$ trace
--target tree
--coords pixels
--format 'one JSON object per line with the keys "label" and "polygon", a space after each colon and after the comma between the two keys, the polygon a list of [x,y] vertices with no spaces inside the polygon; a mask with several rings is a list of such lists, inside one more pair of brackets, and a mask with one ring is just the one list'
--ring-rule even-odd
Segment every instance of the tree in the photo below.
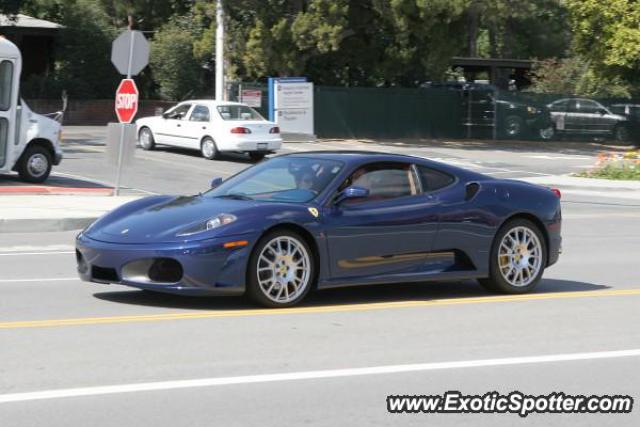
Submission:
{"label": "tree", "polygon": [[108,17],[95,1],[87,0],[36,0],[24,5],[23,11],[39,18],[55,21],[63,25],[56,46],[56,62],[53,70],[48,76],[36,76],[24,85],[23,90],[26,97],[59,97],[62,90],[66,90],[71,98],[111,98],[117,85],[118,75],[110,61],[111,42],[115,37],[115,31],[110,27]]}
{"label": "tree", "polygon": [[159,94],[164,98],[172,100],[179,100],[199,94],[202,89],[201,77],[202,73],[201,63],[197,61],[194,55],[194,45],[195,39],[186,24],[190,21],[186,19],[174,19],[160,28],[151,43],[151,49],[150,66],[155,80],[159,86]]}
{"label": "tree", "polygon": [[589,61],[579,55],[563,59],[554,58],[536,62],[533,70],[533,80],[530,91],[537,93],[563,94],[568,95],[594,97],[606,97],[627,98],[631,97],[631,87],[618,76],[607,78],[595,73],[591,67]]}

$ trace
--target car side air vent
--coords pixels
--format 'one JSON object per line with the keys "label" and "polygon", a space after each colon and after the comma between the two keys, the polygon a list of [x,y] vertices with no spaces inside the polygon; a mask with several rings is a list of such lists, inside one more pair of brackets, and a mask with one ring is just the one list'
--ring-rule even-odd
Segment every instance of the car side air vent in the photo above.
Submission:
{"label": "car side air vent", "polygon": [[465,201],[469,201],[470,200],[475,196],[478,191],[480,187],[480,185],[476,182],[471,182],[466,185],[465,196]]}

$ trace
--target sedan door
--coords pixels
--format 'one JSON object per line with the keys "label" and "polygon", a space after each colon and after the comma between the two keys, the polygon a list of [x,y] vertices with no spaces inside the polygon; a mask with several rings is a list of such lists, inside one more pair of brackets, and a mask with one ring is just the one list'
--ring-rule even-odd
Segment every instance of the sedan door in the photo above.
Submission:
{"label": "sedan door", "polygon": [[158,143],[181,147],[189,146],[185,143],[184,136],[184,124],[192,105],[189,102],[184,104],[180,104],[164,113],[163,118],[158,125],[159,129],[154,130],[154,136]]}
{"label": "sedan door", "polygon": [[196,104],[193,108],[189,116],[188,120],[182,123],[183,135],[182,139],[184,146],[188,148],[199,149],[202,138],[206,135],[211,135],[211,117],[209,108],[207,106]]}
{"label": "sedan door", "polygon": [[616,123],[612,116],[604,106],[592,100],[580,99],[576,103],[576,111],[575,116],[576,126],[580,131],[580,133],[584,133],[592,135],[598,135],[607,134],[612,130]]}
{"label": "sedan door", "polygon": [[426,261],[438,228],[438,217],[429,207],[435,203],[433,197],[421,193],[419,181],[414,166],[408,163],[388,162],[377,162],[358,168],[341,186],[339,191],[350,186],[364,187],[370,191],[367,198],[346,200],[339,204],[332,204],[324,218],[326,228],[332,279],[339,279],[378,276],[407,273],[419,273],[424,269]]}

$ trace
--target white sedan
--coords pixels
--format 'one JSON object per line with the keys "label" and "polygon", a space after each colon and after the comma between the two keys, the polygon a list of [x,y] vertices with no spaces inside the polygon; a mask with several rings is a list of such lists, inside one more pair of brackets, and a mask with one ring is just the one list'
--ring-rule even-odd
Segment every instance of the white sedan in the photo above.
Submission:
{"label": "white sedan", "polygon": [[282,142],[279,128],[276,123],[268,121],[252,108],[244,104],[231,102],[223,102],[208,100],[193,100],[180,103],[159,116],[141,118],[136,121],[139,145],[145,150],[151,150],[158,144],[199,150],[206,159],[215,159],[223,152],[241,152],[249,154],[253,160],[261,160],[267,153],[272,153],[281,148]]}

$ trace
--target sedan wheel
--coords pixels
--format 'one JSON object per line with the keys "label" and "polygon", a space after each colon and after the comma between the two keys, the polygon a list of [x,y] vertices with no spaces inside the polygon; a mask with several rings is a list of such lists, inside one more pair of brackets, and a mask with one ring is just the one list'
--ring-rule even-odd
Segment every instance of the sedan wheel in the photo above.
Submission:
{"label": "sedan wheel", "polygon": [[627,142],[629,139],[629,132],[626,126],[621,125],[617,127],[616,126],[614,133],[614,137],[615,141],[620,142]]}
{"label": "sedan wheel", "polygon": [[205,138],[201,144],[201,152],[204,158],[211,160],[218,158],[219,152],[215,143],[211,138]]}
{"label": "sedan wheel", "polygon": [[256,246],[251,257],[247,291],[249,296],[260,304],[269,307],[285,307],[294,305],[303,299],[311,288],[314,280],[315,268],[314,262],[310,249],[302,237],[293,232],[283,231],[270,234],[261,240]]}
{"label": "sedan wheel", "polygon": [[546,249],[544,240],[537,226],[528,220],[519,219],[507,223],[496,236],[491,253],[490,270],[490,278],[480,280],[480,284],[493,291],[516,294],[528,292],[533,289],[542,276],[546,260]]}
{"label": "sedan wheel", "polygon": [[547,140],[551,140],[554,136],[554,128],[555,127],[551,126],[550,127],[542,129],[539,130],[539,134],[541,139],[547,141]]}
{"label": "sedan wheel", "polygon": [[155,147],[155,141],[152,133],[150,129],[145,127],[140,130],[139,137],[139,144],[143,150],[153,150]]}

